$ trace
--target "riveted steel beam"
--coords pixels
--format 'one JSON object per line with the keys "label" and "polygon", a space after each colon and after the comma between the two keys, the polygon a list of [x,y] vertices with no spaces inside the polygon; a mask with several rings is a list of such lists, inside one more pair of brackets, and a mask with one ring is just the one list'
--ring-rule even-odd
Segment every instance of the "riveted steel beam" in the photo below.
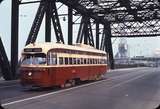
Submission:
{"label": "riveted steel beam", "polygon": [[1,38],[0,39],[0,67],[2,71],[2,75],[5,80],[9,80],[14,79],[13,74],[11,71],[11,69],[8,58],[3,45]]}
{"label": "riveted steel beam", "polygon": [[51,23],[52,9],[51,11],[52,7],[50,0],[46,0],[45,3],[45,10],[46,8],[45,13],[45,17],[46,15],[45,22],[45,41],[47,42],[51,42]]}
{"label": "riveted steel beam", "polygon": [[29,34],[27,41],[26,40],[26,45],[28,45],[30,43],[34,43],[36,41],[39,30],[42,23],[43,18],[45,13],[45,4],[42,2],[41,2],[38,9],[34,20]]}
{"label": "riveted steel beam", "polygon": [[105,24],[104,27],[105,41],[105,50],[108,54],[109,52],[109,56],[110,68],[113,69],[114,69],[114,63],[113,52],[111,38],[111,31],[110,24]]}
{"label": "riveted steel beam", "polygon": [[18,35],[19,31],[18,32],[19,28],[18,30],[19,26],[19,0],[12,0],[12,13],[11,17],[12,15],[11,24],[11,70],[13,77],[16,77],[16,75],[18,64],[18,43],[19,33]]}
{"label": "riveted steel beam", "polygon": [[72,45],[73,41],[73,9],[70,7],[68,7],[68,44],[71,45]]}
{"label": "riveted steel beam", "polygon": [[52,6],[52,18],[53,26],[55,31],[57,42],[61,42],[64,43],[64,40],[62,31],[59,18],[58,15],[56,4],[55,0],[54,2],[51,2]]}

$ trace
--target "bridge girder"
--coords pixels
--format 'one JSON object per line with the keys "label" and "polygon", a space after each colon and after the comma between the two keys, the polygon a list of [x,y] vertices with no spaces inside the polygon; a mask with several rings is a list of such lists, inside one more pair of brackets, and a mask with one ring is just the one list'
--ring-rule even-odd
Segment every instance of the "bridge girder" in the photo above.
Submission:
{"label": "bridge girder", "polygon": [[4,77],[5,80],[9,80],[13,79],[13,74],[11,72],[10,64],[6,53],[5,50],[4,46],[2,42],[1,37],[0,38],[0,64],[1,66],[0,67],[2,72],[1,72],[3,77]]}
{"label": "bridge girder", "polygon": [[[86,17],[94,19],[94,21],[97,25],[96,24],[96,47],[99,48],[103,48],[108,46],[112,47],[110,38],[113,37],[140,37],[159,36],[160,34],[160,28],[159,30],[160,24],[160,1],[158,0],[55,0],[48,0],[48,2],[60,2],[66,5],[70,8],[70,13],[68,20],[69,23],[68,28],[69,28],[68,32],[68,40],[69,38],[68,44],[72,44],[72,35],[73,29],[72,25],[73,15],[79,15],[86,16]],[[23,0],[12,0],[12,26],[12,38],[15,40],[12,40],[12,46],[14,50],[11,50],[11,68],[14,73],[16,68],[18,64],[18,31],[18,14],[19,6],[20,4],[35,3],[41,2],[44,0],[36,0],[27,2],[23,2]],[[57,24],[54,24],[54,25],[57,30],[56,31],[58,35],[57,40],[62,42],[64,43],[63,37],[60,26],[57,19],[58,19],[58,14],[54,13],[55,16],[50,16],[49,10],[48,12],[47,10],[46,23],[46,36],[46,41],[50,41],[50,33],[51,33],[49,25],[51,21],[51,20]],[[102,39],[101,44],[102,47],[99,46],[99,28],[100,30],[99,24],[108,25],[110,26],[108,32],[108,33],[112,33],[110,34],[104,35]],[[39,21],[37,29],[35,28],[31,29],[31,30],[30,34],[34,34],[33,30],[36,30],[35,37],[31,37],[28,40],[27,44],[31,42],[36,40],[36,36],[38,33],[41,20]],[[90,44],[93,42],[95,43],[95,42],[91,40],[95,39],[91,37],[89,38]],[[109,54],[113,55],[112,50],[106,49],[111,53]],[[71,9],[74,10],[75,14],[71,13]],[[40,12],[44,17],[45,10],[44,12]],[[89,30],[91,34],[90,35],[92,34],[90,30]],[[2,0],[0,2],[1,4]],[[109,45],[106,44],[111,44]]]}

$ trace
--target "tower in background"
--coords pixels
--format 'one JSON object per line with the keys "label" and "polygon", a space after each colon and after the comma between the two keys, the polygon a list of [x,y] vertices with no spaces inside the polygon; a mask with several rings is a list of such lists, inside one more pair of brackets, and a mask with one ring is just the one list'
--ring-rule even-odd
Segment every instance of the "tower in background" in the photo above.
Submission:
{"label": "tower in background", "polygon": [[115,56],[116,58],[125,59],[123,58],[128,58],[129,56],[129,48],[127,42],[128,41],[124,38],[120,38],[120,40],[118,46],[118,50]]}

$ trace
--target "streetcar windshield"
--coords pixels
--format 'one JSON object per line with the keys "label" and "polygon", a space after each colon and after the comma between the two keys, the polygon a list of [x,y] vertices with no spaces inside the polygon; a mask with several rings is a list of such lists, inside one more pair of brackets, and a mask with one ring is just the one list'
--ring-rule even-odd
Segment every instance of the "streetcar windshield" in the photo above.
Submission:
{"label": "streetcar windshield", "polygon": [[27,54],[23,55],[23,58],[21,63],[23,64],[21,65],[42,65],[46,64],[46,55],[42,53],[37,53],[39,54]]}

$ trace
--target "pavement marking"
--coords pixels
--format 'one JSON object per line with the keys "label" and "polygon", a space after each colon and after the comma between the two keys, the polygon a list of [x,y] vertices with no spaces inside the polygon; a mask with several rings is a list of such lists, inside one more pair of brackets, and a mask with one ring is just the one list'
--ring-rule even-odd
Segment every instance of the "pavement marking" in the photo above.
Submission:
{"label": "pavement marking", "polygon": [[[83,85],[70,88],[58,91],[54,92],[52,92],[45,94],[40,95],[28,98],[15,101],[2,104],[2,106],[5,106],[18,103],[30,100],[36,99],[47,96],[56,94],[65,92],[76,89],[89,86],[103,82],[108,81],[108,79],[103,80],[99,81],[96,82]],[[142,77],[146,75],[149,75],[147,74],[142,74],[144,75],[137,76],[134,78],[128,80],[124,82],[122,82],[113,86],[108,88],[108,89],[112,89],[120,86],[129,82],[133,81]]]}
{"label": "pavement marking", "polygon": [[133,68],[125,68],[115,69],[111,70],[113,69],[109,69],[109,71],[124,71],[133,70],[137,69],[137,70],[146,68],[150,68],[148,67],[137,67]]}
{"label": "pavement marking", "polygon": [[66,89],[63,90],[63,89],[59,91],[47,93],[48,94],[43,94],[41,95],[28,98],[24,99],[11,102],[2,104],[2,106],[5,106],[13,104],[18,103],[25,101],[31,100],[43,97],[56,94],[61,93],[72,90],[80,88],[85,87],[96,84],[103,82],[108,80],[109,79],[104,79],[106,80],[103,80],[95,82],[88,84],[78,86]]}

